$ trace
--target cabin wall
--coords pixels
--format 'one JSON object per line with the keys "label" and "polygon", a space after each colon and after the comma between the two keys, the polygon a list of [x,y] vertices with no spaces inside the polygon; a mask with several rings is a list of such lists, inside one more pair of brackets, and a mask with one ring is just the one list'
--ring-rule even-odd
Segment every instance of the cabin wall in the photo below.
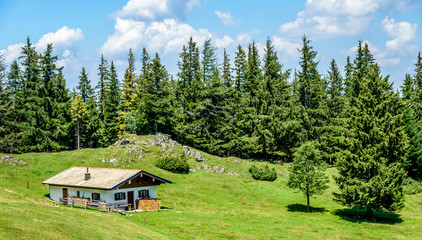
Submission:
{"label": "cabin wall", "polygon": [[50,199],[55,200],[53,201],[59,202],[60,198],[62,198],[62,187],[52,186],[50,186]]}
{"label": "cabin wall", "polygon": [[[57,186],[50,186],[50,199],[59,202],[62,197],[63,192],[63,188],[68,188],[68,196],[73,197],[77,197],[77,191],[80,191],[80,198],[91,198],[93,192],[100,193],[100,201],[105,201],[109,203],[122,202],[128,202],[128,192],[133,190],[134,194],[134,201],[140,198],[138,196],[138,191],[143,190],[149,190],[149,195],[150,193],[151,198],[157,198],[156,190],[156,186],[151,186],[132,188],[128,188],[116,190],[107,191],[103,190],[92,189],[80,188],[65,187]],[[119,192],[126,192],[126,199],[122,200],[114,201],[114,194]]]}
{"label": "cabin wall", "polygon": [[68,188],[68,195],[73,197],[77,197],[77,191],[81,192],[80,193],[80,197],[83,198],[90,198],[92,202],[92,193],[99,193],[100,195],[100,199],[101,201],[105,201],[107,193],[107,191],[103,190],[94,189],[78,188]]}
{"label": "cabin wall", "polygon": [[[138,195],[138,191],[143,190],[149,190],[149,193],[152,199],[157,197],[156,192],[156,186],[147,186],[145,187],[128,188],[122,189],[109,191],[107,192],[106,201],[110,203],[119,202],[128,202],[128,193],[129,191],[133,191],[134,193],[134,203],[135,201],[135,200],[139,199]],[[125,192],[126,194],[126,199],[122,200],[115,201],[114,198],[114,193]]]}

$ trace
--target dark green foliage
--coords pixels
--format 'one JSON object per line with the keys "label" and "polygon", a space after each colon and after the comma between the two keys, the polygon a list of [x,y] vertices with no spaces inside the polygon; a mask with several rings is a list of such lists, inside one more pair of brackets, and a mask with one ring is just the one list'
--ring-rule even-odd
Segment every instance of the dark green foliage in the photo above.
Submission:
{"label": "dark green foliage", "polygon": [[[18,133],[18,129],[16,129],[14,102],[10,101],[16,97],[17,91],[8,87],[6,80],[6,66],[4,62],[3,55],[0,54],[0,117],[0,152],[17,152],[17,143],[16,136]],[[11,72],[20,70],[15,60],[12,65],[13,67],[15,64],[15,68],[11,68]],[[11,85],[9,81],[9,86]],[[20,81],[19,79],[16,80]]]}
{"label": "dark green foliage", "polygon": [[182,155],[178,156],[173,155],[167,156],[165,156],[157,160],[155,164],[157,167],[171,172],[178,173],[189,173],[190,166],[189,165],[187,161],[187,156],[183,153]]}
{"label": "dark green foliage", "polygon": [[84,67],[83,66],[79,77],[79,82],[77,88],[79,91],[81,96],[84,103],[87,103],[89,98],[93,95],[93,89],[91,85],[91,83]]}
{"label": "dark green foliage", "polygon": [[70,146],[70,142],[69,138],[71,122],[69,97],[65,84],[66,84],[61,71],[63,69],[56,67],[57,56],[51,56],[53,48],[51,44],[48,45],[46,50],[43,55],[38,54],[28,37],[27,44],[22,49],[22,65],[23,69],[22,82],[22,91],[17,94],[15,108],[19,131],[21,133],[19,141],[19,151],[25,152],[32,151],[54,151],[66,149]]}
{"label": "dark green foliage", "polygon": [[409,139],[409,146],[406,152],[406,160],[405,167],[408,172],[408,175],[414,178],[418,179],[422,179],[422,131],[420,122],[415,115],[414,111],[411,105],[411,101],[407,100],[404,107],[403,120],[405,131]]}
{"label": "dark green foliage", "polygon": [[303,36],[303,46],[300,50],[301,55],[300,62],[300,71],[298,72],[297,91],[298,99],[302,109],[300,112],[300,120],[302,127],[302,137],[305,141],[314,140],[319,140],[323,130],[322,128],[325,124],[327,111],[325,101],[326,96],[324,83],[317,69],[318,62],[315,61],[317,53],[310,44],[310,40]]}
{"label": "dark green foliage", "polygon": [[7,76],[7,85],[4,85],[8,87],[6,89],[9,91],[10,97],[13,102],[13,104],[16,104],[16,99],[17,101],[18,94],[22,92],[23,85],[22,80],[22,73],[18,64],[17,60],[15,60],[11,63],[9,72]]}
{"label": "dark green foliage", "polygon": [[253,165],[249,168],[249,172],[251,173],[252,178],[256,179],[254,180],[269,181],[275,181],[277,178],[277,172],[274,168],[270,169],[266,164],[265,168],[261,168],[257,167],[254,165]]}
{"label": "dark green foliage", "polygon": [[349,144],[343,153],[343,157],[338,159],[337,165],[339,174],[335,179],[339,187],[339,192],[334,193],[336,201],[346,206],[367,209],[368,218],[372,217],[373,209],[395,211],[402,209],[404,205],[403,184],[406,173],[403,167],[405,160],[405,154],[407,146],[407,137],[403,128],[401,108],[403,104],[397,93],[393,93],[392,84],[388,82],[388,77],[382,77],[378,66],[374,64],[369,67],[367,75],[360,81],[361,91],[349,113],[350,117],[347,126],[349,130],[347,134]]}
{"label": "dark green foliage", "polygon": [[322,194],[328,187],[328,178],[325,174],[326,167],[325,163],[321,160],[321,156],[319,151],[315,147],[314,143],[310,142],[305,142],[298,150],[295,156],[294,160],[289,167],[289,174],[288,187],[295,189],[297,189],[305,195],[307,199],[307,212],[309,212],[310,201],[310,197],[318,194]]}
{"label": "dark green foliage", "polygon": [[183,141],[190,144],[197,145],[203,144],[204,136],[207,132],[207,125],[205,121],[201,116],[203,112],[205,99],[203,97],[203,86],[200,62],[199,59],[199,50],[194,41],[190,38],[188,45],[183,46],[183,50],[181,54],[178,64],[180,71],[177,75],[179,77],[176,89],[176,98],[179,104],[176,114],[179,124],[176,125],[176,132]]}
{"label": "dark green foliage", "polygon": [[[362,89],[361,83],[363,79],[368,73],[371,66],[374,65],[375,60],[369,50],[369,46],[366,42],[363,46],[362,40],[358,42],[356,57],[352,66],[348,63],[346,66],[346,70],[347,96],[349,100],[350,106],[354,106],[356,101],[360,94]],[[352,72],[351,76],[348,75],[351,67],[353,68],[353,72]]]}
{"label": "dark green foliage", "polygon": [[140,106],[138,111],[139,125],[135,128],[140,128],[135,132],[142,134],[155,134],[159,132],[170,134],[174,124],[172,100],[173,100],[173,91],[167,70],[162,64],[158,53],[156,53],[155,57],[146,63],[147,64],[142,75],[143,83],[140,87],[141,96],[140,97]]}
{"label": "dark green foliage", "polygon": [[106,146],[110,145],[115,142],[118,138],[118,134],[119,128],[117,120],[118,118],[118,113],[120,101],[120,89],[119,82],[116,70],[112,60],[109,72],[110,74],[108,79],[106,83],[105,102],[104,115],[104,140],[103,145]]}
{"label": "dark green foliage", "polygon": [[414,78],[409,74],[406,75],[402,89],[402,94],[405,104],[403,109],[404,117],[403,115],[405,131],[409,138],[409,147],[406,154],[407,161],[406,166],[409,176],[418,179],[422,178],[422,119],[420,115],[422,107],[421,97],[422,77],[422,59],[420,53],[419,53],[416,65]]}
{"label": "dark green foliage", "polygon": [[97,98],[99,109],[99,113],[100,119],[103,123],[104,122],[105,108],[106,103],[107,99],[106,100],[107,88],[107,83],[109,80],[110,75],[108,63],[102,54],[101,59],[101,61],[98,67],[98,72],[99,80],[96,88],[98,89],[97,92],[98,95]]}
{"label": "dark green foliage", "polygon": [[217,65],[216,48],[212,45],[211,38],[206,40],[205,39],[204,46],[202,52],[202,57],[201,62],[202,72],[203,82],[204,82],[206,86],[210,80],[211,81],[212,78],[214,74],[214,72],[217,67]]}
{"label": "dark green foliage", "polygon": [[[90,83],[88,76],[86,73],[84,68],[82,68],[79,78],[79,82],[77,88],[81,92],[79,92],[83,106],[80,106],[73,111],[73,119],[79,119],[79,126],[77,120],[74,123],[74,127],[75,137],[80,139],[80,148],[95,148],[100,146],[100,142],[103,141],[100,133],[102,124],[100,120],[96,102],[95,98],[95,94]],[[77,148],[77,140],[75,139],[74,147]],[[80,117],[76,117],[75,113],[79,112]],[[80,113],[82,110],[84,113]],[[75,97],[73,100],[75,101]]]}
{"label": "dark green foliage", "polygon": [[344,127],[346,119],[345,108],[346,103],[343,79],[339,71],[334,58],[331,62],[327,78],[327,97],[326,101],[327,105],[327,119],[318,147],[322,150],[324,159],[331,164],[336,162],[337,158],[341,157],[341,151],[344,146],[346,128]]}

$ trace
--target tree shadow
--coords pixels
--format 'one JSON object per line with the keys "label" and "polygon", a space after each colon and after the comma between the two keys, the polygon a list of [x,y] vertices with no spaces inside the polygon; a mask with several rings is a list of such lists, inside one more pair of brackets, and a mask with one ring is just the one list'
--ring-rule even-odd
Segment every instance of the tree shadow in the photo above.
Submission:
{"label": "tree shadow", "polygon": [[43,195],[47,198],[50,198],[50,193]]}
{"label": "tree shadow", "polygon": [[378,211],[374,211],[374,213],[373,218],[369,219],[366,216],[366,209],[338,209],[333,212],[333,214],[339,216],[343,219],[350,222],[359,223],[365,222],[370,223],[392,224],[395,224],[403,222],[399,214],[395,213]]}
{"label": "tree shadow", "polygon": [[[291,212],[307,212],[307,206],[302,204],[291,204],[287,206],[288,211]],[[310,205],[310,212],[317,212],[321,213],[329,211],[324,208],[320,208],[312,207]]]}

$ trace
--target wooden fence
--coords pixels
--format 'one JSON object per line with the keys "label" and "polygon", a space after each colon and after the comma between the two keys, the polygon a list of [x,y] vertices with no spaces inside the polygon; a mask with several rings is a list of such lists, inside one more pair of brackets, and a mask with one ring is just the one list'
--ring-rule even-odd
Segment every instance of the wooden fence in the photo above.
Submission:
{"label": "wooden fence", "polygon": [[70,197],[66,198],[60,198],[60,204],[66,205],[70,205],[71,207],[76,206],[84,207],[86,210],[88,207],[93,208],[98,208],[99,211],[112,212],[116,212],[122,214],[126,214],[126,210],[122,209],[122,207],[128,207],[129,212],[131,209],[131,205],[126,202],[114,203],[108,203],[104,201],[92,202],[91,202],[89,198],[83,198]]}

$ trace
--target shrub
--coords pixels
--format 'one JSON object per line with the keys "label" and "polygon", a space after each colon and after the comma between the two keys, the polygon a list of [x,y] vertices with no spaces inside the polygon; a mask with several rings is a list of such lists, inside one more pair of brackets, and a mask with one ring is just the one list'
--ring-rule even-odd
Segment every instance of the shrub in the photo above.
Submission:
{"label": "shrub", "polygon": [[249,170],[249,171],[254,179],[256,180],[267,181],[273,181],[277,179],[277,173],[275,169],[276,168],[269,169],[269,168],[266,164],[265,168],[260,168],[254,165],[252,165]]}
{"label": "shrub", "polygon": [[187,157],[184,153],[180,156],[173,156],[175,155],[170,156],[166,156],[161,158],[156,161],[155,165],[160,168],[169,171],[177,173],[188,173],[190,168],[190,167],[187,161]]}

